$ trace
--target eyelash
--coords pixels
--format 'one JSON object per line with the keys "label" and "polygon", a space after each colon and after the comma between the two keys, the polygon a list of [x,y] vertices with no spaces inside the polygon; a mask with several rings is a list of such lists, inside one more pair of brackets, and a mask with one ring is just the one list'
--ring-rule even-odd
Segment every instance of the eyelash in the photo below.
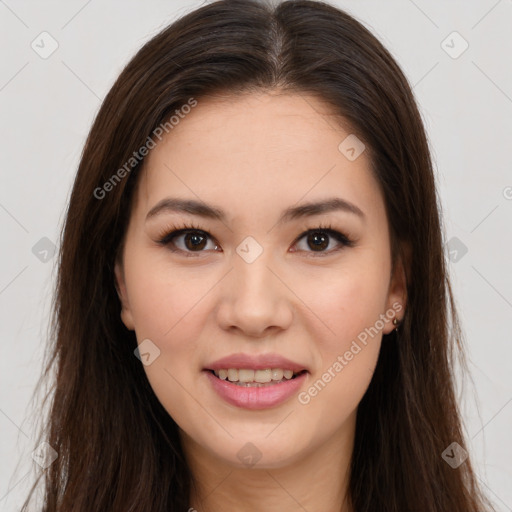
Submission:
{"label": "eyelash", "polygon": [[[331,224],[322,224],[317,227],[305,231],[295,239],[294,245],[311,233],[318,232],[325,233],[336,240],[341,244],[341,248],[333,249],[326,251],[296,251],[299,252],[310,252],[312,257],[319,257],[332,254],[339,251],[344,247],[353,247],[356,243],[344,234],[334,229]],[[196,225],[190,224],[184,225],[173,225],[169,226],[158,236],[157,243],[163,246],[169,247],[172,241],[178,236],[192,232],[198,232],[204,236],[214,240],[207,231]],[[186,257],[195,257],[205,251],[184,251],[180,249],[169,249],[173,252],[180,252],[184,253]]]}

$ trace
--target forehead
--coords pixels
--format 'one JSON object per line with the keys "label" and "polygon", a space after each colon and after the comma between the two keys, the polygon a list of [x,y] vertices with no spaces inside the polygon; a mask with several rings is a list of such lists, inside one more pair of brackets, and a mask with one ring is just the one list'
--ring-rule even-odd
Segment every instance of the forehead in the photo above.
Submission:
{"label": "forehead", "polygon": [[237,96],[219,96],[198,100],[197,106],[182,118],[148,155],[143,175],[144,207],[145,211],[167,195],[198,199],[217,204],[222,203],[228,211],[240,207],[240,212],[256,212],[279,205],[280,209],[304,199],[310,201],[337,194],[355,203],[366,204],[367,208],[378,210],[379,192],[377,184],[370,170],[370,160],[365,150],[354,160],[349,160],[340,149],[340,144],[351,135],[350,128],[321,100],[307,94],[251,93]]}
{"label": "forehead", "polygon": [[215,146],[222,144],[221,150],[232,149],[229,154],[223,154],[223,158],[235,157],[245,153],[258,152],[263,156],[271,151],[282,152],[297,150],[307,151],[316,149],[329,130],[336,140],[344,133],[349,132],[341,127],[342,118],[334,115],[333,110],[324,102],[317,98],[303,93],[260,92],[237,95],[219,95],[198,100],[198,105],[188,114],[181,119],[161,145],[180,143],[194,145],[194,137],[201,137],[201,142],[216,154]]}

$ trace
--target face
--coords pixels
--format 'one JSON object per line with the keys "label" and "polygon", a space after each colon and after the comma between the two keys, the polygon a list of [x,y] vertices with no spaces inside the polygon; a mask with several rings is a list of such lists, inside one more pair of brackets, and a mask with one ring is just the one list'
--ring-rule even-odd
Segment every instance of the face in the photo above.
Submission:
{"label": "face", "polygon": [[259,467],[274,468],[296,463],[324,447],[349,443],[354,431],[356,408],[371,381],[383,336],[394,329],[392,320],[403,316],[405,285],[401,264],[392,276],[389,228],[382,194],[372,173],[366,150],[355,159],[348,142],[341,144],[351,133],[336,123],[327,106],[312,96],[253,92],[244,96],[199,100],[197,105],[148,155],[144,172],[139,177],[122,255],[116,266],[116,278],[122,305],[121,318],[128,329],[135,330],[146,374],[158,399],[179,426],[186,450],[239,468],[257,459]]}

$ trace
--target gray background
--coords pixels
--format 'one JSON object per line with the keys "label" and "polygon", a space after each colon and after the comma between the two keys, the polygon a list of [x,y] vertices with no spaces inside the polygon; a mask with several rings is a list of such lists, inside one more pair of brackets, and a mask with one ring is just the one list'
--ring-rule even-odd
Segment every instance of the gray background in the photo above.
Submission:
{"label": "gray background", "polygon": [[[465,333],[472,381],[460,382],[459,389],[471,454],[480,479],[499,511],[512,511],[512,403],[511,357],[512,277],[510,258],[512,247],[512,170],[510,154],[512,127],[512,0],[451,1],[403,0],[356,0],[331,2],[359,18],[395,56],[414,88],[430,138],[441,199],[454,289]],[[2,249],[0,259],[0,330],[1,336],[0,381],[0,510],[17,511],[38,467],[32,459],[37,419],[32,417],[29,403],[41,366],[56,260],[52,255],[85,138],[102,100],[126,62],[144,42],[173,20],[203,3],[196,1],[45,1],[0,1],[0,130],[1,149],[0,228]],[[45,59],[39,55],[51,49],[52,39],[59,43],[56,51]],[[44,30],[52,36],[39,36]]]}

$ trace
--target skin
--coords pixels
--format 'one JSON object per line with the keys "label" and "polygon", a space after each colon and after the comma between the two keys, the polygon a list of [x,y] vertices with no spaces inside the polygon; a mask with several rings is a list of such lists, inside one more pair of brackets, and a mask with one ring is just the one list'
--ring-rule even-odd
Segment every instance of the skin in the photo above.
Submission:
{"label": "skin", "polygon": [[[308,404],[300,403],[296,395],[276,407],[255,411],[233,406],[218,396],[201,370],[214,360],[238,352],[253,354],[275,352],[304,365],[310,370],[301,391],[308,390],[367,327],[374,326],[382,313],[405,306],[405,276],[401,262],[392,276],[389,230],[382,194],[371,172],[367,150],[352,162],[337,148],[350,132],[337,124],[327,106],[313,96],[273,92],[203,99],[150,153],[136,190],[123,250],[114,272],[122,305],[121,317],[127,328],[135,331],[139,343],[148,338],[160,349],[160,355],[144,368],[155,394],[179,426],[184,451],[198,485],[191,495],[191,506],[200,511],[295,511],[299,509],[352,512],[346,501],[349,462],[352,453],[357,407],[372,378],[383,336],[393,330],[392,317]],[[337,196],[362,209],[365,219],[343,210],[277,224],[278,217],[286,207]],[[226,222],[168,211],[146,220],[146,215],[159,201],[169,196],[200,200],[225,210]],[[198,253],[183,235],[174,240],[178,253],[156,242],[175,224],[179,230],[186,224],[199,227],[210,235]],[[345,247],[331,237],[320,255],[306,237],[296,240],[305,230],[318,228],[321,222],[350,237],[356,245]],[[250,264],[235,251],[246,236],[253,236],[264,252]],[[262,453],[258,462],[249,468],[236,454],[249,441]]]}

